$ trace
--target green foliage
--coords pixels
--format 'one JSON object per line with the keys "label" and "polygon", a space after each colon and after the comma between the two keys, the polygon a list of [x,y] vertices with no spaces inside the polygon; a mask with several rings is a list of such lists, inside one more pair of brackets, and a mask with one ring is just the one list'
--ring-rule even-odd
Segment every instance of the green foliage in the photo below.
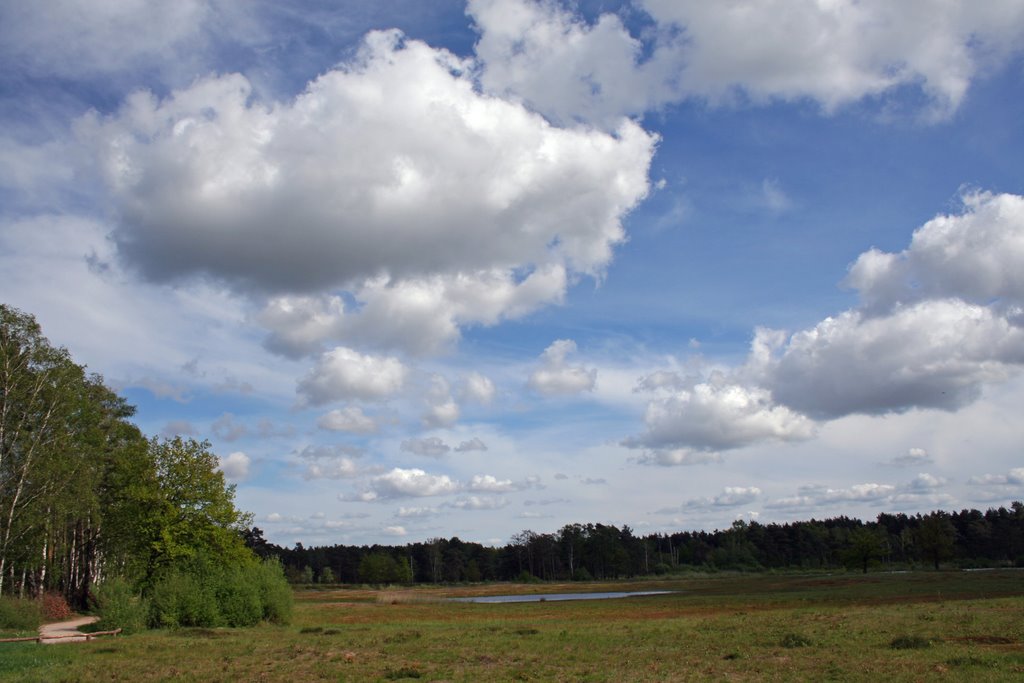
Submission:
{"label": "green foliage", "polygon": [[812,645],[812,641],[805,636],[795,633],[787,633],[780,641],[780,646],[784,648],[797,648],[806,647]]}
{"label": "green foliage", "polygon": [[163,567],[172,566],[202,556],[216,556],[230,566],[252,558],[252,552],[245,546],[242,536],[251,519],[234,507],[235,486],[226,484],[216,456],[211,452],[209,443],[176,437],[165,441],[154,439],[149,444],[150,455],[155,465],[158,485],[157,504],[150,515],[151,555],[149,572],[151,576]]}
{"label": "green foliage", "polygon": [[889,645],[891,649],[923,649],[931,646],[931,642],[929,639],[919,636],[902,635],[892,639]]}
{"label": "green foliage", "polygon": [[589,581],[593,580],[593,578],[589,571],[584,567],[580,567],[573,572],[572,581]]}
{"label": "green foliage", "polygon": [[251,626],[262,620],[284,624],[290,620],[292,608],[292,595],[280,565],[276,560],[257,561],[251,560],[242,564],[228,565],[200,557],[186,565],[167,570],[151,589],[149,621],[153,627],[184,627]]}
{"label": "green foliage", "polygon": [[263,611],[262,618],[267,621],[278,624],[288,624],[291,620],[293,608],[293,592],[287,581],[280,561],[275,558],[270,558],[261,562],[254,570],[258,582]]}
{"label": "green foliage", "polygon": [[408,577],[406,566],[389,555],[382,553],[372,553],[363,557],[359,565],[359,575],[361,582],[374,584],[400,583],[406,581]]}
{"label": "green foliage", "polygon": [[42,614],[40,604],[34,600],[19,599],[8,597],[0,597],[0,629],[18,631],[35,631],[42,622]]}
{"label": "green foliage", "polygon": [[117,576],[94,588],[94,593],[97,604],[97,613],[99,620],[96,625],[97,630],[114,630],[120,628],[127,634],[138,632],[146,628],[149,614],[149,604],[144,598],[135,592],[127,581]]}
{"label": "green foliage", "polygon": [[187,626],[215,626],[220,624],[221,618],[212,587],[203,585],[196,576],[177,569],[171,569],[151,589],[149,597],[150,604],[149,625],[156,628]]}

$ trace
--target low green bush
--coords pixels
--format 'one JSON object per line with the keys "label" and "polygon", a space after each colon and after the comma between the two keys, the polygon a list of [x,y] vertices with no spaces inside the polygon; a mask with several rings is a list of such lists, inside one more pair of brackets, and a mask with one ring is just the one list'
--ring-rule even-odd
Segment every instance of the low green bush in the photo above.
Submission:
{"label": "low green bush", "polygon": [[247,563],[241,566],[227,567],[210,561],[200,560],[183,569],[170,570],[154,585],[150,595],[150,624],[155,627],[208,627],[227,626],[234,627],[251,626],[263,620],[283,624],[290,622],[292,607],[292,592],[279,562],[272,560]]}
{"label": "low green bush", "polygon": [[787,633],[780,641],[780,646],[786,648],[797,648],[810,646],[812,645],[812,641],[804,635],[795,633]]}
{"label": "low green bush", "polygon": [[138,632],[146,628],[149,614],[149,603],[134,591],[129,583],[122,578],[116,577],[108,580],[94,589],[97,605],[97,615],[100,619],[96,624],[96,630],[103,631],[121,629],[127,634]]}
{"label": "low green bush", "polygon": [[890,649],[923,649],[931,646],[931,642],[929,639],[919,636],[902,635],[893,639],[890,643]]}
{"label": "low green bush", "polygon": [[222,624],[222,618],[212,586],[198,579],[195,575],[175,569],[170,571],[154,585],[149,596],[150,606],[149,626],[158,628],[190,626],[218,626]]}
{"label": "low green bush", "polygon": [[42,622],[42,616],[41,607],[38,601],[5,597],[0,597],[0,629],[18,631],[35,631]]}
{"label": "low green bush", "polygon": [[293,592],[287,581],[281,563],[275,558],[265,559],[256,569],[256,573],[263,611],[262,618],[267,621],[278,624],[288,624],[291,620],[293,605]]}

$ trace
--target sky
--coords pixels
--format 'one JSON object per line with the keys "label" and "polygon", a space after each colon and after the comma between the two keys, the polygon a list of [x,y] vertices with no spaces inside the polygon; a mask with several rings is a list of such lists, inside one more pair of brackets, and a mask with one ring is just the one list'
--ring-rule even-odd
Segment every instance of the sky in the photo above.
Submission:
{"label": "sky", "polygon": [[788,0],[462,1],[50,0],[0,4],[0,301],[36,316],[46,335],[137,407],[136,422],[147,435],[208,439],[238,500],[270,541],[284,545],[401,544],[443,537],[500,545],[525,528],[543,534],[574,522],[628,525],[638,534],[727,527],[737,519],[767,523],[834,516],[997,507],[1024,498],[1024,8],[1022,0]]}

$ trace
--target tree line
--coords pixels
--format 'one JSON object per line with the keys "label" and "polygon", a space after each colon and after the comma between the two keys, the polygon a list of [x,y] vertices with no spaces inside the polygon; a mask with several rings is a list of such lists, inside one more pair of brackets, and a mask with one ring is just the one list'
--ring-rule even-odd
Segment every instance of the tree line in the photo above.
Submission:
{"label": "tree line", "polygon": [[[252,519],[234,506],[235,487],[226,483],[209,443],[179,438],[166,439],[148,438],[130,421],[135,409],[103,383],[102,377],[75,363],[66,349],[52,346],[32,316],[0,303],[0,596],[31,598],[59,592],[76,609],[94,608],[97,588],[113,580],[123,584],[114,594],[147,600],[145,621],[164,623],[252,621],[257,598],[274,583],[274,568],[264,569],[242,538]],[[217,588],[202,606],[189,605],[179,593],[200,584]],[[253,586],[241,597],[229,583],[244,575]]]}
{"label": "tree line", "polygon": [[601,524],[568,524],[552,534],[524,530],[502,547],[491,547],[454,538],[438,538],[402,546],[278,546],[267,541],[258,526],[247,530],[246,541],[258,555],[279,557],[292,583],[430,583],[525,580],[602,580],[700,570],[757,570],[776,569],[828,570],[847,568],[866,572],[873,567],[933,567],[951,563],[960,567],[1024,566],[1024,503],[1014,502],[1008,507],[986,510],[936,511],[923,515],[881,513],[874,522],[842,517],[786,523],[734,522],[728,529],[636,535],[630,527]]}

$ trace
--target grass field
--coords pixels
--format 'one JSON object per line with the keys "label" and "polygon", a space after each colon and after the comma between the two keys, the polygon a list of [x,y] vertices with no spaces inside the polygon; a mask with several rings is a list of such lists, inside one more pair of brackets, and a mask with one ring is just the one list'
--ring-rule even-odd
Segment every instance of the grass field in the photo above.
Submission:
{"label": "grass field", "polygon": [[[0,680],[57,681],[378,681],[382,680],[467,681],[677,681],[688,680],[993,681],[1024,680],[1024,571],[852,575],[727,575],[604,584],[546,584],[374,590],[346,588],[297,592],[296,618],[292,626],[245,629],[184,629],[55,646],[0,644]],[[674,594],[614,600],[504,604],[460,604],[444,602],[445,597],[531,592],[674,590]]]}

